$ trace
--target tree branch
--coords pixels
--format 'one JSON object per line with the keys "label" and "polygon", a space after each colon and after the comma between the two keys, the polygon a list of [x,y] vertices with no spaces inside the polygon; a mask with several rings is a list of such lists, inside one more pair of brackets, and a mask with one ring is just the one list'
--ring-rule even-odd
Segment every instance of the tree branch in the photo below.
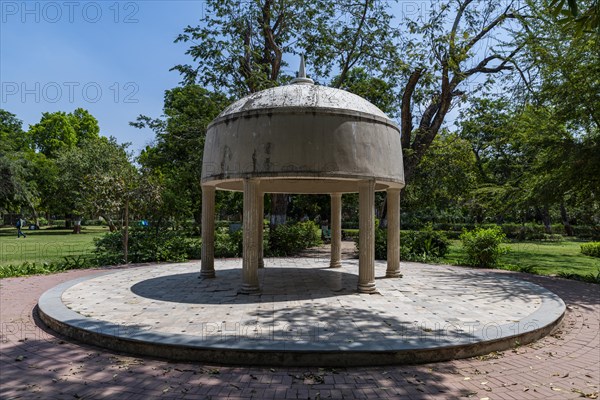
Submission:
{"label": "tree branch", "polygon": [[467,0],[462,4],[457,12],[451,31],[450,36],[450,46],[451,52],[455,47],[455,42],[456,32],[457,32],[460,21],[464,12],[468,6],[473,0]]}
{"label": "tree branch", "polygon": [[409,78],[409,79],[403,94],[401,106],[401,141],[403,148],[409,148],[410,146],[411,136],[413,128],[412,120],[411,99],[418,82],[425,70],[420,68],[414,71]]}
{"label": "tree branch", "polygon": [[[507,56],[503,56],[496,54],[487,57],[480,61],[480,62],[477,66],[466,71],[463,74],[465,77],[470,76],[476,73],[495,73],[499,72],[503,70],[512,70],[514,66],[508,66],[507,63],[513,63],[513,57],[521,50],[522,46],[518,46]],[[498,66],[490,68],[486,65],[493,60],[503,60]]]}
{"label": "tree branch", "polygon": [[351,46],[347,53],[347,57],[345,62],[342,68],[342,70],[336,83],[335,82],[335,87],[338,88],[343,84],[346,78],[348,72],[351,67],[351,63],[353,66],[356,62],[356,60],[352,61],[352,56],[355,52],[357,44],[365,22],[370,0],[365,0],[362,15]]}
{"label": "tree branch", "polygon": [[489,32],[496,26],[501,23],[505,20],[509,18],[517,18],[517,15],[512,13],[508,13],[508,9],[493,21],[485,27],[474,37],[470,40],[464,48],[465,52],[467,52],[485,36]]}

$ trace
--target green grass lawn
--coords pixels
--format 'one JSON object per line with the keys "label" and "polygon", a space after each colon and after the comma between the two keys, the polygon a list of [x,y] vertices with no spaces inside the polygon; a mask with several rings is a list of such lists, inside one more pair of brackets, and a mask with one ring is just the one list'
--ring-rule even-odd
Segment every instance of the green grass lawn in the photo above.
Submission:
{"label": "green grass lawn", "polygon": [[[510,250],[507,254],[503,255],[500,260],[501,264],[534,268],[540,275],[556,275],[559,273],[573,273],[582,275],[593,274],[597,274],[600,267],[600,259],[581,254],[580,250],[580,246],[584,241],[566,239],[559,242],[544,242],[536,241],[511,243],[507,244]],[[454,240],[447,255],[443,260],[452,264],[458,264],[463,255],[459,240]]]}
{"label": "green grass lawn", "polygon": [[91,254],[94,248],[93,239],[101,236],[109,230],[105,226],[84,226],[81,234],[71,234],[72,230],[56,229],[47,229],[43,228],[35,231],[23,230],[27,237],[17,239],[15,227],[0,228],[0,265],[19,265],[26,262],[37,263],[60,261],[65,257]]}

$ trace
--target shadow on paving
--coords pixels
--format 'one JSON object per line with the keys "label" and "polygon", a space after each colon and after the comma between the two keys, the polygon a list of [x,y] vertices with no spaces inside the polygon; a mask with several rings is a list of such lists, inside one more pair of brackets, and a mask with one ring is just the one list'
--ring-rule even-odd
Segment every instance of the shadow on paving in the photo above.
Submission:
{"label": "shadow on paving", "polygon": [[[74,341],[48,330],[39,319],[35,310],[32,315],[35,325],[28,331],[2,338],[1,354],[2,358],[0,398],[81,398],[85,399],[116,398],[126,395],[136,399],[158,398],[179,399],[260,398],[383,398],[408,396],[416,400],[430,398],[433,394],[443,398],[464,398],[474,396],[474,391],[450,385],[450,377],[461,373],[449,363],[418,366],[394,366],[359,368],[285,367],[257,367],[218,365],[196,362],[186,363],[142,357],[134,357]],[[266,396],[270,389],[275,395]]]}
{"label": "shadow on paving", "polygon": [[135,284],[131,287],[131,291],[139,296],[155,300],[195,304],[242,304],[296,300],[305,300],[319,298],[333,297],[356,292],[357,276],[339,269],[319,268],[288,268],[270,267],[259,270],[259,277],[261,285],[261,293],[257,295],[237,294],[241,284],[241,269],[217,270],[217,279],[198,279],[198,273],[187,273],[164,276],[145,280]]}
{"label": "shadow on paving", "polygon": [[[132,357],[75,341],[48,330],[33,310],[30,316],[21,315],[20,310],[3,310],[0,355],[0,398],[132,398],[143,399],[152,398],[211,399],[227,397],[267,397],[265,390],[277,390],[271,398],[322,398],[407,398],[419,400],[429,398],[477,398],[487,395],[457,385],[464,371],[450,362],[416,366],[396,366],[357,368],[321,368],[317,365],[309,368],[227,366],[201,363],[177,363],[145,357]],[[490,272],[489,273],[527,280],[545,287],[557,294],[568,304],[576,304],[590,310],[596,310],[600,301],[598,286],[574,281],[516,273]],[[36,276],[27,278],[35,288],[35,280],[43,280],[48,278]],[[3,285],[4,295],[10,296],[11,285]],[[41,293],[32,293],[33,303]],[[495,360],[500,369],[502,360]]]}

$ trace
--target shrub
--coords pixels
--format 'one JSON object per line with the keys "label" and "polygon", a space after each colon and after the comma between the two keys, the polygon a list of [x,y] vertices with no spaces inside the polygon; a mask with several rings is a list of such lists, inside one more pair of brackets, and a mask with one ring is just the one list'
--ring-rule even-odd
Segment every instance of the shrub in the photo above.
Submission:
{"label": "shrub", "polygon": [[358,241],[359,234],[359,230],[357,229],[342,229],[342,237],[356,242],[357,241]]}
{"label": "shrub", "polygon": [[[264,230],[263,239],[263,249],[265,257],[274,257],[285,256],[295,254],[304,249],[322,244],[318,226],[312,221],[292,223],[276,226],[271,232],[268,228]],[[241,257],[243,254],[243,230],[241,229],[231,232],[228,226],[217,228],[215,235],[215,257],[222,258]]]}
{"label": "shrub", "polygon": [[424,256],[428,258],[443,258],[448,252],[450,243],[443,232],[433,230],[432,224],[427,224],[422,230],[409,232],[405,237],[401,239],[401,243],[409,248],[411,253],[416,256]]}
{"label": "shrub", "polygon": [[581,281],[585,282],[590,283],[600,284],[600,269],[598,269],[597,273],[589,273],[585,275],[574,273],[560,272],[556,275],[562,278]]}
{"label": "shrub", "polygon": [[591,243],[586,243],[581,245],[581,252],[582,254],[594,257],[600,257],[600,242],[589,242]]}
{"label": "shrub", "polygon": [[510,271],[512,271],[531,274],[536,275],[540,274],[539,273],[533,266],[529,265],[523,266],[514,265],[508,264],[510,265],[503,265],[499,267],[501,268]]}
{"label": "shrub", "polygon": [[[449,248],[449,241],[442,232],[434,231],[430,223],[422,231],[401,231],[401,237],[400,256],[402,260],[410,261],[427,262],[436,261],[447,253]],[[387,230],[375,228],[375,258],[380,260],[387,259]]]}
{"label": "shrub", "polygon": [[465,231],[461,234],[460,239],[466,254],[465,264],[474,267],[488,268],[496,266],[500,256],[508,251],[507,247],[500,245],[506,240],[506,236],[498,226],[487,228],[477,228],[472,231]]}
{"label": "shrub", "polygon": [[[184,261],[191,258],[200,258],[200,240],[186,237],[180,231],[176,231],[164,229],[159,230],[150,228],[140,227],[132,227],[129,232],[128,245],[128,261],[134,263],[158,261]],[[124,263],[123,242],[123,231],[116,231],[118,232],[107,233],[103,237],[95,239],[95,252],[98,264],[106,265]]]}
{"label": "shrub", "polygon": [[295,254],[304,249],[322,244],[318,226],[312,221],[304,221],[306,222],[289,223],[277,226],[268,232],[268,245],[264,250],[264,255],[268,257],[271,256],[277,257]]}
{"label": "shrub", "polygon": [[13,264],[0,266],[0,278],[13,277],[38,274],[46,274],[60,272],[73,269],[78,269],[89,268],[97,266],[97,263],[95,259],[88,256],[80,255],[76,256],[65,256],[62,261],[45,262],[41,263],[33,262],[25,262],[21,264]]}
{"label": "shrub", "polygon": [[215,257],[220,258],[224,258],[241,257],[243,254],[243,235],[241,229],[234,232],[229,232],[229,227],[222,227],[216,229],[215,236]]}

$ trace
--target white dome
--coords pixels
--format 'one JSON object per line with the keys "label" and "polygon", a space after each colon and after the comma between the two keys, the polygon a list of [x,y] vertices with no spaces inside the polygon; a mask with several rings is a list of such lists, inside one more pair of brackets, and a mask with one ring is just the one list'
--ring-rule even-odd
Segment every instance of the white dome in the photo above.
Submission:
{"label": "white dome", "polygon": [[357,192],[359,181],[375,180],[375,190],[384,190],[390,187],[400,188],[404,186],[403,162],[399,127],[377,107],[361,97],[343,90],[313,84],[310,79],[300,76],[289,85],[271,88],[246,96],[227,107],[208,127],[205,142],[202,171],[202,183],[226,190],[243,190],[243,179],[260,179],[263,192],[296,193],[342,193]]}
{"label": "white dome", "polygon": [[263,112],[278,109],[301,109],[306,112],[315,109],[345,114],[354,112],[380,119],[391,121],[379,108],[361,97],[346,91],[320,85],[292,83],[288,85],[270,88],[247,96],[233,103],[220,113],[216,120],[227,118],[236,114],[254,111]]}

